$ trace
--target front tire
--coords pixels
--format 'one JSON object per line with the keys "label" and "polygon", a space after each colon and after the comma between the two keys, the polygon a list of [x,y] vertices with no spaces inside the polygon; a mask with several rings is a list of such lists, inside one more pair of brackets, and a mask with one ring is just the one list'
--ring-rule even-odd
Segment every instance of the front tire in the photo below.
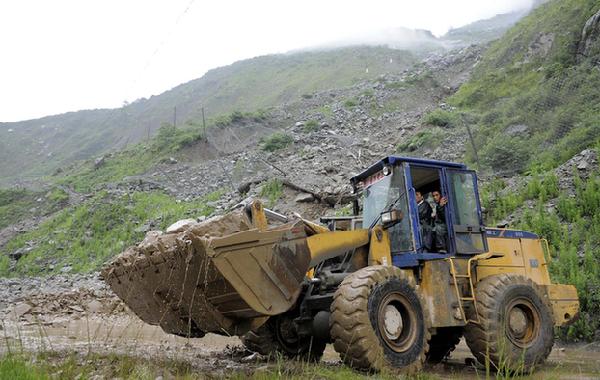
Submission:
{"label": "front tire", "polygon": [[493,369],[498,371],[523,372],[531,372],[535,366],[543,363],[549,355],[554,343],[553,319],[549,308],[540,295],[537,285],[530,279],[520,275],[510,274],[503,274],[484,278],[476,287],[476,294],[478,315],[473,315],[471,319],[479,319],[479,324],[470,322],[465,329],[465,339],[474,356],[483,364],[490,363]]}
{"label": "front tire", "polygon": [[247,333],[241,337],[242,342],[247,349],[265,356],[272,358],[279,354],[291,359],[296,359],[304,361],[318,362],[322,356],[326,346],[326,342],[310,336],[299,336],[293,323],[292,316],[284,314],[283,315],[271,317],[267,322],[258,328]]}
{"label": "front tire", "polygon": [[394,368],[406,373],[414,373],[422,367],[428,348],[429,333],[428,316],[425,311],[413,277],[399,268],[388,266],[372,266],[361,269],[345,278],[335,293],[331,309],[331,335],[334,342],[334,347],[346,364],[356,369],[377,371],[387,367]]}

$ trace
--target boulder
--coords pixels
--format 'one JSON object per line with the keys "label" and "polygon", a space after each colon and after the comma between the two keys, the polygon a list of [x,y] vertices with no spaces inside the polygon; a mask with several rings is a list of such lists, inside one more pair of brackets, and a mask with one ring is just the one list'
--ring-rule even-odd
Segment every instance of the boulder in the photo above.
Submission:
{"label": "boulder", "polygon": [[313,202],[315,199],[313,195],[311,194],[305,193],[301,193],[295,198],[295,202],[300,203],[306,203]]}
{"label": "boulder", "polygon": [[16,317],[20,317],[30,312],[32,309],[31,305],[30,305],[26,303],[22,302],[16,305],[13,309],[13,313],[14,313]]}
{"label": "boulder", "polygon": [[184,231],[192,225],[196,223],[196,219],[184,219],[176,222],[171,225],[166,229],[166,233],[175,233]]}
{"label": "boulder", "polygon": [[587,20],[582,31],[581,38],[578,46],[577,57],[578,62],[599,52],[600,52],[600,10]]}

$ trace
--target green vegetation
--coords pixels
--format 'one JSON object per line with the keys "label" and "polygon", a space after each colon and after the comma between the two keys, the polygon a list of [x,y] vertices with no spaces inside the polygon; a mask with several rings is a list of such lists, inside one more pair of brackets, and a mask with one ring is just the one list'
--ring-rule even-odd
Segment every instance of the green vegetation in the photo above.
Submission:
{"label": "green vegetation", "polygon": [[76,168],[55,179],[56,182],[62,185],[71,186],[75,191],[87,193],[94,191],[98,185],[120,181],[125,177],[143,173],[155,164],[168,155],[168,152],[164,155],[157,151],[158,146],[154,145],[151,147],[141,145],[137,145],[128,149],[109,155],[105,156],[103,165],[95,165],[93,160],[88,160],[82,163]]}
{"label": "green vegetation", "polygon": [[319,129],[319,123],[315,120],[308,120],[304,125],[303,130],[306,132],[313,132]]}
{"label": "green vegetation", "polygon": [[82,204],[62,210],[43,223],[36,229],[18,236],[9,241],[3,249],[7,253],[26,248],[31,245],[32,249],[17,261],[14,270],[9,271],[8,254],[0,254],[0,276],[38,275],[56,273],[64,266],[71,266],[74,272],[87,272],[98,269],[106,260],[122,251],[128,246],[142,239],[147,229],[163,230],[175,221],[187,217],[196,217],[210,214],[213,210],[206,202],[220,198],[221,192],[215,192],[202,199],[189,202],[179,202],[162,192],[137,192],[121,196],[115,196],[103,191]]}
{"label": "green vegetation", "polygon": [[268,199],[268,207],[270,208],[274,207],[276,203],[281,197],[283,193],[283,186],[282,182],[278,179],[272,179],[264,183],[260,192],[260,196]]}
{"label": "green vegetation", "polygon": [[[577,287],[581,303],[581,318],[571,326],[560,331],[562,337],[571,340],[591,340],[600,326],[597,317],[600,313],[600,173],[596,173],[586,181],[576,178],[574,198],[560,191],[557,178],[551,170],[586,148],[600,145],[600,72],[597,68],[597,62],[600,57],[600,46],[595,46],[584,56],[577,53],[584,24],[598,9],[598,0],[561,0],[544,3],[519,22],[487,50],[471,77],[449,101],[458,108],[458,112],[471,115],[475,142],[481,162],[488,168],[507,173],[522,173],[530,175],[527,185],[519,189],[507,189],[503,180],[495,179],[482,188],[482,200],[487,212],[488,224],[492,225],[512,214],[517,218],[515,227],[533,231],[548,239],[554,259],[550,267],[553,281],[573,284]],[[469,145],[466,160],[474,162],[474,153]]]}
{"label": "green vegetation", "polygon": [[261,122],[267,120],[269,115],[268,111],[263,109],[259,109],[254,112],[247,112],[235,111],[229,114],[219,116],[211,120],[210,124],[219,127],[223,127],[228,126],[232,124],[246,121]]}
{"label": "green vegetation", "polygon": [[50,214],[64,207],[68,201],[69,197],[65,191],[59,188],[54,188],[47,192],[36,192],[24,189],[0,189],[0,229],[33,216],[42,216]]}
{"label": "green vegetation", "polygon": [[345,108],[351,109],[357,106],[358,104],[356,100],[354,99],[346,99],[343,104]]}
{"label": "green vegetation", "polygon": [[[30,380],[65,379],[112,378],[128,380],[153,380],[159,377],[178,380],[187,380],[220,378],[268,380],[275,379],[308,379],[353,380],[374,378],[384,380],[398,379],[398,374],[388,371],[380,373],[375,376],[355,371],[346,366],[322,363],[310,363],[286,360],[279,357],[258,367],[251,362],[245,370],[226,370],[224,376],[200,370],[187,362],[177,360],[150,358],[142,358],[126,355],[90,353],[86,355],[71,354],[66,356],[51,352],[46,352],[35,355],[23,354],[8,354],[0,358],[0,379],[19,379]],[[406,377],[407,379],[422,380],[439,379],[437,375],[422,372],[416,375]]]}
{"label": "green vegetation", "polygon": [[330,105],[323,105],[317,109],[317,111],[327,118],[331,118],[333,116],[333,112]]}
{"label": "green vegetation", "polygon": [[293,143],[293,138],[289,135],[281,132],[277,132],[267,137],[262,139],[261,138],[262,148],[264,151],[273,152],[285,148]]}
{"label": "green vegetation", "polygon": [[[600,326],[597,316],[600,312],[600,226],[600,172],[596,172],[586,182],[575,176],[575,196],[571,197],[559,192],[558,179],[554,174],[533,177],[521,191],[516,192],[512,191],[501,195],[505,183],[496,179],[482,188],[482,202],[487,211],[489,225],[493,225],[507,216],[523,207],[525,201],[533,202],[533,208],[525,208],[514,227],[536,232],[549,241],[553,258],[550,267],[553,280],[557,282],[572,284],[577,287],[581,303],[581,318],[571,326],[563,329],[560,333],[563,338],[576,341],[592,339],[595,332]],[[551,200],[556,204],[556,211],[548,212],[546,203]]]}
{"label": "green vegetation", "polygon": [[[480,121],[474,132],[476,143],[486,164],[491,167],[523,172],[527,170],[542,171],[555,167],[600,138],[599,118],[600,110],[600,72],[596,67],[597,54],[586,57],[577,54],[577,48],[584,24],[599,8],[596,0],[564,0],[548,2],[540,6],[491,46],[476,69],[470,81],[463,85],[449,101],[464,111],[472,113]],[[515,125],[526,125],[526,131],[516,134],[510,132],[510,127]],[[473,160],[473,152],[468,150],[468,160]]]}
{"label": "green vegetation", "polygon": [[202,130],[198,125],[192,124],[188,124],[183,128],[177,128],[170,124],[163,124],[159,129],[155,137],[152,139],[151,150],[156,153],[174,153],[203,139],[203,134]]}
{"label": "green vegetation", "polygon": [[458,125],[457,116],[452,112],[441,109],[436,109],[425,115],[424,120],[425,124],[447,128],[452,128]]}
{"label": "green vegetation", "polygon": [[411,136],[407,139],[397,145],[396,150],[399,153],[410,153],[415,151],[421,148],[434,148],[442,141],[444,134],[443,129],[435,127],[437,128],[430,128],[422,130]]}
{"label": "green vegetation", "polygon": [[317,51],[263,56],[237,62],[231,65],[211,70],[201,78],[191,81],[150,99],[141,99],[114,110],[89,110],[58,115],[35,121],[26,121],[0,127],[0,181],[7,183],[16,177],[48,175],[60,168],[64,169],[72,162],[102,155],[114,146],[139,142],[151,133],[163,122],[173,120],[175,106],[180,118],[201,120],[201,103],[208,121],[213,117],[216,124],[227,124],[228,120],[217,118],[218,115],[234,114],[236,110],[242,113],[262,108],[266,109],[298,98],[302,95],[334,88],[346,87],[363,80],[374,79],[385,73],[400,73],[418,60],[411,52],[381,47],[362,47],[342,48],[326,51]]}

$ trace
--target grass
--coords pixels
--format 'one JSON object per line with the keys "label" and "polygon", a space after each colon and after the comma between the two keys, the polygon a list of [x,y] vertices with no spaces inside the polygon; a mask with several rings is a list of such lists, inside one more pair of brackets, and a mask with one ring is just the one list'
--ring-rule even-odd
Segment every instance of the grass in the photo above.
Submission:
{"label": "grass", "polygon": [[[0,379],[42,380],[60,378],[60,379],[114,378],[129,380],[155,379],[159,377],[178,380],[211,379],[221,378],[266,380],[277,379],[328,379],[332,380],[377,379],[385,380],[397,379],[398,375],[387,373],[372,375],[361,373],[341,365],[316,364],[279,359],[257,366],[251,363],[242,370],[224,370],[224,374],[220,376],[220,371],[212,373],[205,368],[195,368],[193,364],[184,361],[161,358],[144,358],[126,355],[90,353],[86,355],[46,352],[37,354],[7,354],[0,358]],[[440,379],[437,375],[422,373],[401,378],[424,380]]]}
{"label": "grass", "polygon": [[436,109],[426,114],[423,120],[425,124],[446,128],[452,128],[458,125],[457,116],[453,113],[449,111],[441,109]]}
{"label": "grass", "polygon": [[399,153],[411,153],[416,151],[422,148],[435,148],[443,140],[444,134],[443,130],[439,127],[435,127],[422,130],[411,136],[403,141],[397,145],[396,150]]}
{"label": "grass", "polygon": [[28,218],[48,215],[62,208],[67,204],[69,197],[65,191],[59,188],[53,188],[48,191],[34,191],[23,189],[14,188],[12,189],[0,189],[0,229],[19,222]]}
{"label": "grass", "polygon": [[212,193],[204,198],[187,202],[180,202],[162,192],[136,192],[120,196],[112,195],[103,191],[80,205],[62,210],[43,223],[36,229],[17,236],[8,242],[3,248],[4,254],[29,247],[34,247],[16,262],[15,267],[11,270],[7,254],[0,255],[0,276],[41,275],[58,273],[63,266],[72,266],[72,272],[82,273],[96,270],[108,259],[143,238],[145,234],[144,229],[163,230],[172,223],[180,219],[210,214],[213,210],[206,202],[220,198],[221,192]]}
{"label": "grass", "polygon": [[292,144],[294,139],[289,135],[281,132],[277,132],[267,137],[262,139],[261,138],[262,150],[269,152],[273,152],[284,148]]}
{"label": "grass", "polygon": [[[245,112],[273,107],[315,92],[347,87],[362,80],[374,79],[385,73],[399,73],[411,66],[418,58],[410,52],[382,47],[364,47],[336,48],[330,51],[318,51],[264,56],[249,59],[209,71],[204,77],[191,81],[150,99],[141,99],[116,110],[89,110],[50,117],[46,120],[18,123],[10,133],[7,127],[0,130],[0,161],[5,163],[0,169],[0,181],[32,176],[49,175],[58,168],[63,169],[76,160],[86,159],[104,154],[112,147],[141,141],[148,135],[148,126],[158,126],[161,122],[173,120],[174,106],[177,106],[178,114],[193,120],[201,120],[201,104],[205,111],[207,121],[214,119],[216,124],[227,123],[227,118],[221,119],[216,115],[230,115],[234,118]],[[42,148],[41,142],[50,144],[47,150]],[[157,132],[152,128],[151,133]]]}
{"label": "grass", "polygon": [[[554,258],[550,265],[552,281],[576,285],[580,299],[581,318],[572,325],[560,330],[560,337],[572,341],[592,340],[600,324],[596,316],[600,313],[600,172],[596,172],[587,181],[575,177],[575,197],[570,197],[560,192],[558,186],[558,178],[554,175],[534,176],[522,190],[503,193],[503,184],[501,180],[495,180],[482,188],[482,202],[487,211],[487,224],[492,225],[521,208],[526,200],[533,203],[533,209],[525,208],[513,227],[533,231],[548,239]],[[556,211],[548,212],[546,203],[551,200],[556,204]]]}
{"label": "grass", "polygon": [[260,192],[260,196],[268,200],[267,206],[270,208],[274,207],[276,203],[281,197],[283,193],[283,186],[282,182],[278,179],[271,179],[263,184]]}
{"label": "grass", "polygon": [[318,130],[319,128],[319,123],[315,120],[308,120],[304,125],[303,130],[306,132],[313,132]]}
{"label": "grass", "polygon": [[[487,50],[474,72],[471,80],[461,86],[458,92],[449,99],[450,103],[458,107],[460,112],[470,112],[479,122],[473,128],[477,147],[485,165],[491,168],[511,172],[523,173],[529,170],[543,171],[556,167],[600,138],[599,118],[600,110],[600,72],[596,67],[598,52],[587,57],[577,56],[576,49],[584,24],[597,10],[597,0],[562,0],[545,3],[526,17]],[[531,48],[542,35],[553,36],[554,40],[546,54],[531,52]],[[509,133],[510,127],[517,124],[527,126],[527,133],[515,135]],[[467,161],[473,161],[473,150],[467,149]]]}

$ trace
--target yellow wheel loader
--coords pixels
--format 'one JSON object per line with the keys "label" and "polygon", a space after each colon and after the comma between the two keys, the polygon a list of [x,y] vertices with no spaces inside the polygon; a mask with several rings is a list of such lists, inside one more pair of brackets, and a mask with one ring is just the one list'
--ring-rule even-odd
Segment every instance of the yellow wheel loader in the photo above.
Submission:
{"label": "yellow wheel loader", "polygon": [[241,206],[227,214],[168,233],[149,233],[143,242],[126,250],[104,268],[102,275],[119,297],[143,320],[173,334],[197,338],[209,333],[240,336],[247,348],[266,355],[277,353],[305,360],[318,360],[330,342],[347,365],[364,370],[379,370],[385,367],[407,372],[418,370],[426,361],[437,363],[449,355],[463,335],[477,361],[501,369],[529,371],[546,360],[554,341],[553,327],[570,323],[578,313],[579,304],[576,290],[572,285],[552,284],[547,266],[550,260],[547,241],[530,232],[483,226],[476,174],[461,164],[432,160],[392,156],[384,158],[350,180],[357,196],[352,217],[322,218],[323,226],[298,217],[293,220],[263,208],[258,201]]}

